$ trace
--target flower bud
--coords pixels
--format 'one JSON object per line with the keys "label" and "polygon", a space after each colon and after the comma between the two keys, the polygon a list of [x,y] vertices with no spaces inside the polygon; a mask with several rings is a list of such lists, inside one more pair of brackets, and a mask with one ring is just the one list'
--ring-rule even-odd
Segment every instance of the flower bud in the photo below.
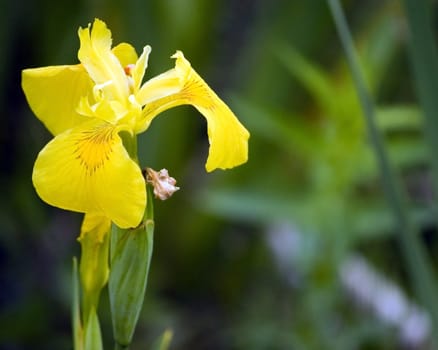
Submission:
{"label": "flower bud", "polygon": [[115,340],[120,346],[129,346],[134,332],[143,303],[153,246],[153,232],[154,226],[153,217],[151,192],[148,187],[148,202],[146,212],[143,221],[137,228],[129,229],[121,229],[114,225],[111,234],[111,271],[109,279],[109,294],[113,325],[113,329]]}
{"label": "flower bud", "polygon": [[108,258],[109,252],[109,237],[110,221],[102,216],[87,214],[84,218],[79,239],[81,246],[80,273],[80,277],[83,293],[83,313],[85,328],[91,309],[97,309],[101,290],[107,284],[109,273]]}

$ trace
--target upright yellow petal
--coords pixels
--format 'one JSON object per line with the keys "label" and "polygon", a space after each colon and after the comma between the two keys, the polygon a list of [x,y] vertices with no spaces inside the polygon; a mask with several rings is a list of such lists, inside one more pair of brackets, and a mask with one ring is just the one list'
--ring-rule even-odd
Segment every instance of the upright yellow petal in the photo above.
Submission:
{"label": "upright yellow petal", "polygon": [[90,25],[86,28],[80,28],[78,32],[81,46],[78,52],[78,58],[84,66],[92,79],[95,83],[102,86],[105,93],[107,93],[109,98],[124,101],[129,97],[129,85],[123,67],[116,56],[111,49],[112,40],[111,36],[111,32],[103,21],[96,18],[90,31]]}
{"label": "upright yellow petal", "polygon": [[[148,127],[149,124],[155,116],[165,110],[179,105],[188,104],[192,105],[206,118],[208,126],[208,134],[210,145],[209,154],[206,165],[206,170],[211,171],[217,168],[226,169],[239,165],[247,161],[248,153],[248,143],[249,133],[229,108],[191,67],[189,62],[183,56],[182,52],[178,51],[172,58],[176,58],[176,64],[175,69],[166,73],[162,80],[168,91],[172,89],[178,88],[177,92],[148,103],[144,108],[142,118],[138,124],[138,130],[141,131]],[[180,78],[178,83],[168,78],[176,75]]]}
{"label": "upright yellow petal", "polygon": [[89,76],[82,65],[65,65],[63,66],[53,66],[23,70],[22,75],[22,87],[28,102],[35,115],[41,120],[52,134],[56,135],[87,120],[87,118],[79,114],[76,110],[82,97],[91,95],[93,83]]}
{"label": "upright yellow petal", "polygon": [[148,63],[148,58],[151,51],[151,47],[148,45],[143,48],[143,51],[139,59],[138,59],[132,72],[132,76],[134,85],[134,93],[137,93],[139,91]]}
{"label": "upright yellow petal", "polygon": [[39,154],[35,163],[32,179],[37,192],[42,199],[52,205],[69,210],[104,216],[108,218],[121,228],[136,227],[140,222],[144,213],[146,202],[145,182],[139,167],[129,156],[123,145],[115,127],[100,120],[95,119],[56,136]]}
{"label": "upright yellow petal", "polygon": [[120,43],[113,48],[112,51],[119,61],[122,67],[124,68],[129,65],[131,64],[135,64],[138,59],[138,56],[134,47],[131,45],[127,43]]}

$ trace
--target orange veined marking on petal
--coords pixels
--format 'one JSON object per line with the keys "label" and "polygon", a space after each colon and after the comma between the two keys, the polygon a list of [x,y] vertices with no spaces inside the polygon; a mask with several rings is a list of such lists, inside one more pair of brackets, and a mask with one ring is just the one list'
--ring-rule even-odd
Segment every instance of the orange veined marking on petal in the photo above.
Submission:
{"label": "orange veined marking on petal", "polygon": [[110,158],[115,140],[114,137],[115,128],[112,126],[102,125],[95,128],[81,132],[81,136],[75,142],[76,147],[74,153],[79,161],[81,166],[85,168],[86,172],[90,175],[101,169]]}
{"label": "orange veined marking on petal", "polygon": [[203,107],[213,111],[215,106],[212,102],[213,99],[209,90],[203,81],[196,77],[191,77],[184,85],[181,91],[181,95],[192,103],[197,104],[196,101],[201,101],[202,108]]}

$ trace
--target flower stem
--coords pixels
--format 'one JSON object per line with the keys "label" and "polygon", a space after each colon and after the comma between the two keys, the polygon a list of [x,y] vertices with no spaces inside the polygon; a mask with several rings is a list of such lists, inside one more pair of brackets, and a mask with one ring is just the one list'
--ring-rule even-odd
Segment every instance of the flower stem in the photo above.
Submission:
{"label": "flower stem", "polygon": [[391,166],[380,134],[375,122],[374,104],[371,97],[366,88],[365,82],[360,70],[359,61],[354,47],[352,38],[339,0],[327,0],[343,47],[362,108],[370,139],[377,161],[385,193],[396,223],[396,230],[401,249],[412,284],[415,289],[420,300],[431,316],[433,327],[432,335],[434,341],[438,341],[438,304],[436,300],[438,293],[431,266],[418,232],[411,219],[405,205],[404,194],[400,183]]}
{"label": "flower stem", "polygon": [[123,144],[129,155],[131,159],[132,159],[137,163],[138,163],[137,144],[137,137],[125,131],[121,131],[119,134],[122,140]]}
{"label": "flower stem", "polygon": [[73,338],[74,350],[83,350],[83,330],[81,321],[80,308],[80,290],[79,283],[78,268],[77,259],[73,258],[72,288],[72,318]]}

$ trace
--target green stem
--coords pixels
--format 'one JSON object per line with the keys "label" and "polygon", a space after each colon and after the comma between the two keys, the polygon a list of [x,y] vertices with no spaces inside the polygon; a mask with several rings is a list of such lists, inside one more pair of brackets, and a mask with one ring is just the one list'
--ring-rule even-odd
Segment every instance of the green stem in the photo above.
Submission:
{"label": "green stem", "polygon": [[359,61],[354,47],[352,38],[339,0],[327,0],[342,44],[362,108],[369,136],[379,168],[385,193],[394,216],[399,241],[410,278],[420,300],[430,313],[434,330],[432,333],[435,341],[438,341],[438,305],[436,301],[438,294],[434,279],[433,272],[423,245],[406,209],[402,187],[391,166],[386,153],[383,141],[375,122],[374,104],[371,97],[366,88],[365,82],[360,70]]}
{"label": "green stem", "polygon": [[137,139],[136,135],[131,135],[129,132],[125,131],[121,131],[119,134],[122,140],[123,144],[129,155],[136,163],[140,163],[138,162],[137,145]]}
{"label": "green stem", "polygon": [[73,265],[72,288],[72,318],[73,336],[74,350],[83,350],[83,330],[81,321],[80,308],[80,293],[77,258],[73,258]]}

